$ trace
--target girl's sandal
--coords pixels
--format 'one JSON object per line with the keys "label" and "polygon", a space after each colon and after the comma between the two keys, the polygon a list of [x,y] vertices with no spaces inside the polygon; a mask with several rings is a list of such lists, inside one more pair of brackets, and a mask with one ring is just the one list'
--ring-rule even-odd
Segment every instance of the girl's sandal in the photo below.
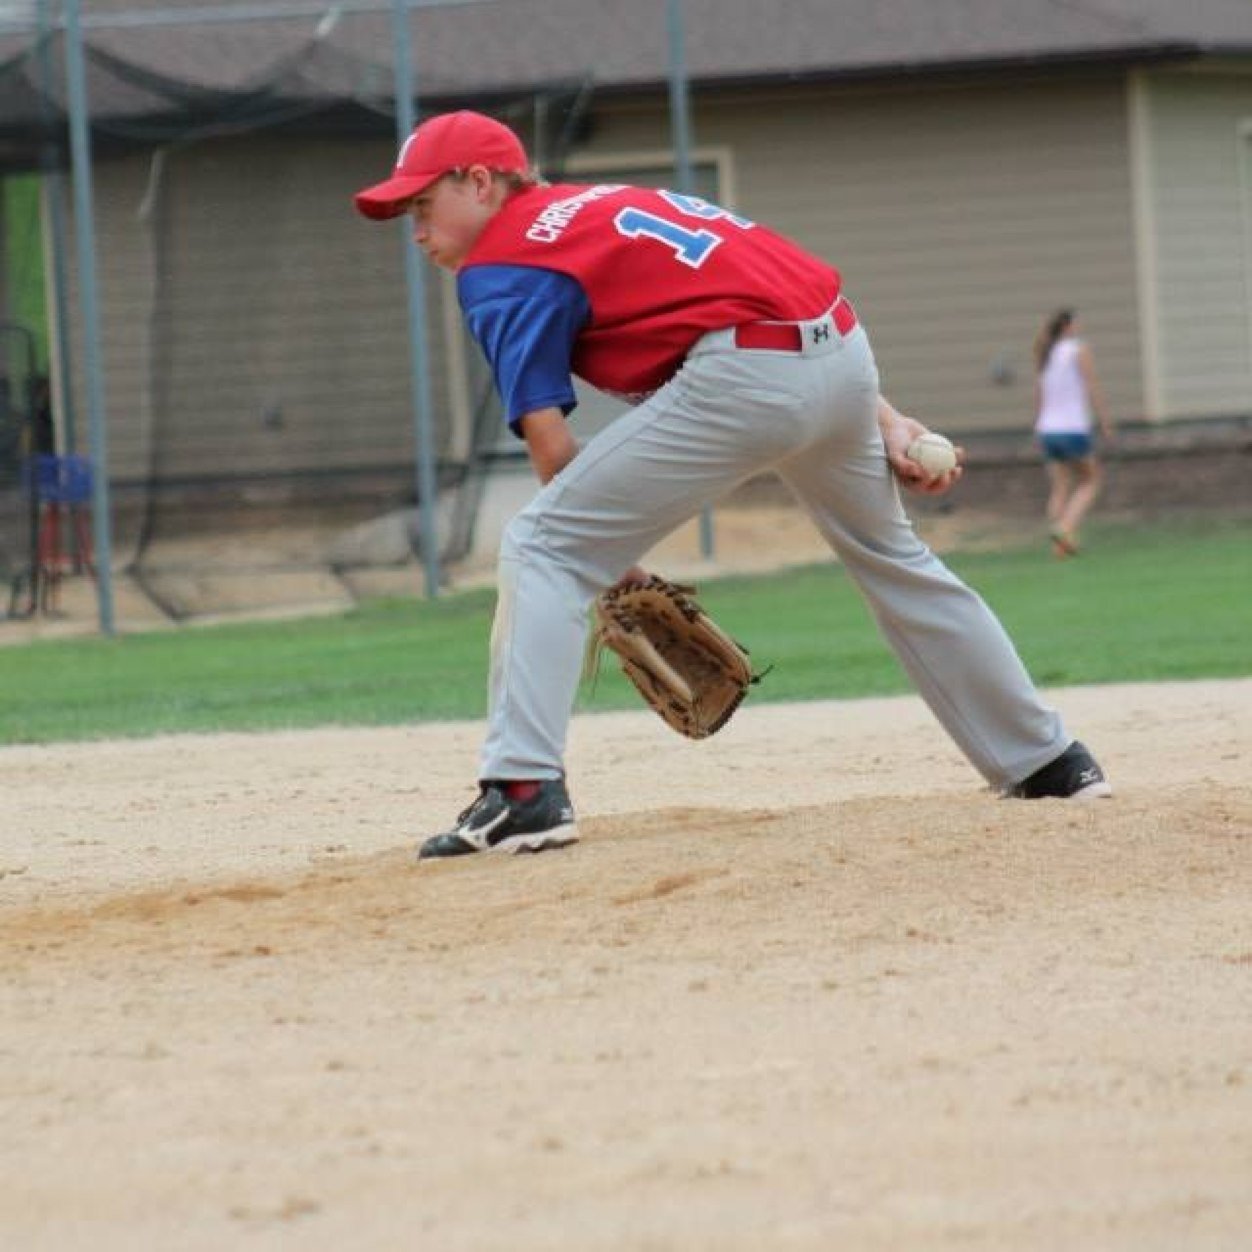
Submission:
{"label": "girl's sandal", "polygon": [[1050,536],[1054,553],[1058,557],[1069,557],[1078,555],[1080,550],[1072,535],[1058,529],[1051,531]]}

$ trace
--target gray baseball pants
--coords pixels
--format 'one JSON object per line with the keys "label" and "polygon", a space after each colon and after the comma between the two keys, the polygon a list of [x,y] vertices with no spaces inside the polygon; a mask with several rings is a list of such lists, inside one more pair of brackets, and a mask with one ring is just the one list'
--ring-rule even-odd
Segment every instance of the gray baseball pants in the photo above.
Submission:
{"label": "gray baseball pants", "polygon": [[803,505],[866,599],[882,632],[934,714],[976,769],[995,787],[1012,786],[1061,753],[1070,742],[1057,713],[1042,702],[1004,629],[986,605],[920,542],[903,508],[877,423],[878,374],[866,334],[858,325],[844,338],[833,332],[799,353],[736,348],[731,329],[703,336],[671,382],[598,434],[507,526],[501,543],[497,610],[491,638],[489,726],[481,756],[480,779],[535,779],[561,776],[568,725],[578,685],[591,599],[641,559],[656,542],[742,481],[762,471],[775,470]]}

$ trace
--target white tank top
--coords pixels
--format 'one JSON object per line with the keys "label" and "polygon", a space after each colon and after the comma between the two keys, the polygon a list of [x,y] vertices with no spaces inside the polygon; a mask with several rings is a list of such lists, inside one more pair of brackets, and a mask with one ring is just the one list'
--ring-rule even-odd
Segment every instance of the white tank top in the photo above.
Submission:
{"label": "white tank top", "polygon": [[1092,425],[1090,407],[1086,385],[1078,361],[1078,355],[1082,345],[1081,341],[1071,337],[1058,340],[1051,352],[1047,363],[1039,377],[1040,391],[1040,407],[1035,426],[1038,434],[1076,433],[1089,433]]}

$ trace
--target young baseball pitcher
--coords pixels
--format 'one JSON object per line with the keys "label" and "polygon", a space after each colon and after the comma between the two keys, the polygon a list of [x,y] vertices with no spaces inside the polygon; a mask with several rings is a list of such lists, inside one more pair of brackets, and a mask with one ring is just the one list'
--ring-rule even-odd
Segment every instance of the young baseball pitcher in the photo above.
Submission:
{"label": "young baseball pitcher", "polygon": [[[428,118],[404,143],[391,177],[354,197],[358,211],[375,221],[410,215],[417,243],[432,263],[454,272],[466,324],[490,363],[511,430],[525,441],[542,489],[505,529],[499,559],[499,595],[491,639],[489,715],[476,799],[448,830],[421,843],[421,859],[485,851],[536,852],[573,843],[578,836],[562,765],[591,601],[607,587],[645,577],[636,564],[655,543],[739,482],[771,469],[788,485],[860,588],[886,637],[936,717],[987,782],[1014,796],[1085,798],[1112,794],[1099,766],[1042,701],[1008,637],[989,608],[918,540],[899,500],[897,481],[924,492],[946,491],[960,475],[960,467],[932,479],[905,451],[924,427],[882,399],[871,346],[834,268],[764,226],[692,196],[619,184],[546,186],[531,172],[523,144],[508,127],[479,113],[463,111]],[[564,420],[576,404],[572,375],[633,402],[633,407],[580,449]]]}

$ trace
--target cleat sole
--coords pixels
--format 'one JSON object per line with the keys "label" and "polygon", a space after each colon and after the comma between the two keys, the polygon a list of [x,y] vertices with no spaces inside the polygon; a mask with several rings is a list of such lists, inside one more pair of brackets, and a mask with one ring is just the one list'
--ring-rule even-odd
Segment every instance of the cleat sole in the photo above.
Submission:
{"label": "cleat sole", "polygon": [[579,841],[580,837],[576,826],[571,824],[536,833],[515,835],[502,840],[490,848],[491,852],[510,854],[519,854],[536,853],[568,846]]}

